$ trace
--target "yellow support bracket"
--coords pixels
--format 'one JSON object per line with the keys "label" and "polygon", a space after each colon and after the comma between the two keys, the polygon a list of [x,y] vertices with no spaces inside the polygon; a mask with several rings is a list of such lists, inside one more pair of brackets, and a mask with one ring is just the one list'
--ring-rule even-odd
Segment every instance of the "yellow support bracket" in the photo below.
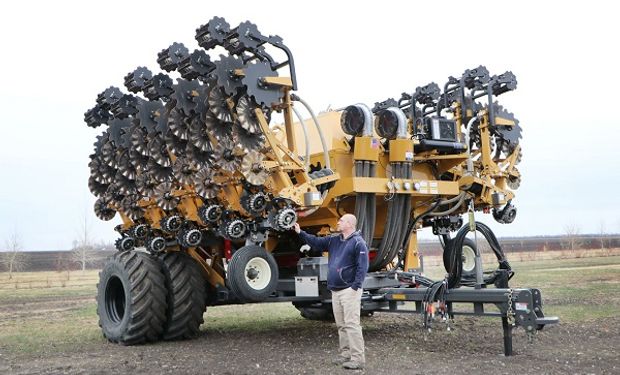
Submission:
{"label": "yellow support bracket", "polygon": [[280,77],[274,76],[272,77],[262,77],[264,83],[268,85],[280,86],[285,88],[290,89],[293,87],[291,78],[289,77]]}
{"label": "yellow support bracket", "polygon": [[208,264],[197,252],[195,248],[188,248],[187,253],[199,263],[204,273],[209,284],[216,288],[218,285],[225,286],[225,281],[223,277],[215,271],[215,269]]}
{"label": "yellow support bracket", "polygon": [[404,269],[406,272],[410,272],[417,268],[419,268],[420,264],[419,259],[419,254],[417,246],[418,245],[417,236],[417,232],[414,230],[411,234],[405,254],[404,263]]}

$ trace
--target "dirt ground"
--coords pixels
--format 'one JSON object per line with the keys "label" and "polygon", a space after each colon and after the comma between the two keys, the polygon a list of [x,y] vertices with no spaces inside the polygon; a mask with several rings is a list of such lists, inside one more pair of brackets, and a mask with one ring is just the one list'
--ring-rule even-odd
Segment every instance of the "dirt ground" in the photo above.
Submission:
{"label": "dirt ground", "polygon": [[[102,339],[75,346],[72,350],[49,348],[31,353],[0,352],[0,374],[126,374],[336,374],[355,373],[378,374],[472,374],[616,374],[620,373],[620,318],[562,324],[548,327],[537,334],[531,344],[522,329],[515,330],[513,357],[503,357],[501,322],[497,319],[457,317],[454,329],[449,332],[440,326],[430,334],[421,328],[420,317],[415,315],[379,313],[363,320],[367,352],[367,365],[363,371],[347,371],[331,364],[329,359],[336,354],[337,335],[334,324],[301,320],[293,326],[287,324],[265,331],[250,329],[230,332],[209,328],[209,311],[201,335],[195,340],[176,342],[162,342],[142,346],[128,347],[107,343]],[[42,315],[51,321],[62,315],[62,311],[80,304],[93,304],[93,299],[67,297],[62,300],[21,301],[17,307],[6,303],[0,306],[2,320],[18,318],[20,313],[27,310],[30,315]]]}
{"label": "dirt ground", "polygon": [[[47,280],[59,275],[35,274],[20,275],[25,281],[0,288],[0,374],[283,374],[451,374],[620,374],[620,256],[582,259],[548,260],[512,264],[518,272],[510,284],[516,287],[536,285],[542,289],[546,315],[559,314],[561,323],[538,332],[531,344],[522,328],[514,330],[514,356],[504,358],[501,322],[498,318],[476,318],[457,316],[453,330],[447,331],[441,323],[430,333],[423,329],[419,315],[380,313],[362,320],[367,352],[367,363],[364,371],[347,371],[329,362],[337,353],[337,332],[334,324],[306,320],[288,303],[209,307],[198,338],[190,341],[166,342],[130,347],[107,343],[97,325],[94,297],[97,271],[87,273],[78,284],[76,275],[71,275],[71,283],[64,287],[21,289],[31,279]],[[438,268],[434,278],[443,272]]]}

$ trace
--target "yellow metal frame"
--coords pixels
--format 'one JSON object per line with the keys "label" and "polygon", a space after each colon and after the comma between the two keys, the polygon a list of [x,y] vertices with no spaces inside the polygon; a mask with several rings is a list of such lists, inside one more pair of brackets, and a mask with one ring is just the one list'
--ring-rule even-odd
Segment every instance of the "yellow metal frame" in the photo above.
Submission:
{"label": "yellow metal frame", "polygon": [[389,151],[390,149],[389,158],[390,162],[414,162],[414,141],[409,139],[395,139],[389,141]]}
{"label": "yellow metal frame", "polygon": [[[415,216],[428,209],[428,205],[436,199],[453,197],[477,185],[481,190],[475,197],[475,207],[487,207],[493,204],[493,193],[502,193],[506,199],[502,203],[513,198],[514,194],[507,187],[507,179],[518,177],[519,173],[515,166],[520,148],[504,160],[494,160],[490,146],[489,111],[481,111],[479,127],[482,147],[473,154],[477,176],[465,174],[465,163],[468,158],[468,153],[443,155],[435,151],[420,152],[416,150],[417,141],[409,139],[389,140],[389,153],[384,149],[380,141],[372,136],[355,137],[355,148],[351,149],[346,138],[333,136],[329,153],[330,161],[335,174],[313,180],[309,175],[304,162],[299,158],[300,140],[293,117],[291,94],[292,84],[290,77],[264,77],[265,83],[279,86],[283,93],[283,102],[272,106],[273,110],[282,112],[284,119],[284,138],[278,139],[268,123],[264,112],[259,108],[255,109],[255,114],[269,150],[262,166],[271,173],[264,187],[276,196],[288,199],[300,207],[305,207],[304,197],[308,193],[318,193],[317,186],[330,182],[335,184],[324,198],[310,202],[315,209],[312,215],[299,218],[300,226],[318,228],[318,234],[327,234],[334,230],[339,216],[344,212],[353,212],[356,193],[372,193],[386,199],[395,194],[408,194],[411,198]],[[214,249],[215,255],[198,248],[189,248],[186,252],[199,262],[210,285],[214,287],[225,284],[225,271],[220,263],[223,256],[222,249]],[[186,218],[202,224],[197,212],[203,204],[192,186],[186,186],[172,193],[181,199],[176,209]],[[219,197],[230,210],[242,211],[240,203],[241,190],[239,172],[225,174],[226,180]],[[417,235],[415,229],[410,236],[404,259],[404,270],[411,270],[419,267],[419,257]],[[144,219],[155,228],[160,228],[160,221],[166,213],[151,200],[143,200],[140,205],[145,209]],[[353,173],[355,161],[371,161],[377,166],[375,177],[356,177]],[[377,223],[373,237],[380,238],[385,230],[386,200],[377,198]],[[410,163],[413,177],[409,179],[390,178],[391,163]],[[454,104],[453,113],[459,138],[461,139],[463,110],[459,102]],[[496,126],[515,126],[514,121],[496,116],[495,121]],[[339,116],[333,114],[322,126],[339,127]],[[310,164],[324,163],[323,153],[315,153],[310,156]],[[264,245],[271,252],[277,244],[277,238],[269,237]],[[124,229],[129,229],[133,224],[132,220],[121,213]],[[447,172],[452,173],[452,181],[438,178]],[[226,101],[231,110],[235,105],[231,97]],[[469,111],[465,114],[465,119],[471,118],[474,114]],[[244,76],[243,70],[236,70],[235,75]],[[176,157],[171,153],[172,161]]]}
{"label": "yellow metal frame", "polygon": [[353,159],[363,161],[378,161],[380,153],[383,151],[379,141],[373,137],[369,137],[364,136],[360,137],[355,137],[355,146],[353,155]]}

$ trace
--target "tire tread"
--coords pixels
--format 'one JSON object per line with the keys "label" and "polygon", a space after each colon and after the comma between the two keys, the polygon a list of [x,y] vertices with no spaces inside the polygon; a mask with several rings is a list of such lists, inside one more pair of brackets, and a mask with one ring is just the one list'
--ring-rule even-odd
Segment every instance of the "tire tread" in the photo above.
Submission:
{"label": "tire tread", "polygon": [[[112,335],[108,330],[112,327],[107,327],[101,315],[106,309],[101,307],[105,302],[105,287],[100,287],[102,279],[98,285],[97,301],[98,305],[97,313],[99,317],[99,324],[102,328],[103,334],[109,341],[126,345],[133,345],[156,341],[162,333],[166,307],[164,277],[158,262],[148,254],[136,251],[117,253],[109,259],[104,267],[115,267],[126,273],[127,279],[121,281],[130,283],[130,305],[125,307],[125,313],[131,314],[127,325],[119,336]],[[103,270],[100,274],[100,279],[104,274]]]}
{"label": "tire tread", "polygon": [[166,340],[179,340],[193,338],[199,334],[201,325],[204,321],[203,315],[206,309],[206,284],[200,268],[196,261],[186,254],[179,252],[169,252],[159,257],[166,280],[168,309],[166,315],[166,321],[162,338]]}

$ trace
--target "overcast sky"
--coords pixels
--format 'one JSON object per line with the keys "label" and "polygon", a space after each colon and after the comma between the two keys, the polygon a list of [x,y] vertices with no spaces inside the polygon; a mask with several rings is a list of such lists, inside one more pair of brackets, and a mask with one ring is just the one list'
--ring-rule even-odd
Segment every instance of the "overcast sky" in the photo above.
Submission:
{"label": "overcast sky", "polygon": [[516,193],[517,219],[511,226],[484,219],[499,236],[561,234],[566,224],[577,224],[582,233],[620,232],[620,165],[618,101],[620,54],[618,50],[619,14],[613,2],[597,1],[563,3],[475,1],[408,2],[385,1],[375,2],[330,2],[208,1],[38,2],[24,1],[4,3],[0,18],[1,125],[0,146],[0,244],[15,230],[21,235],[26,250],[69,249],[86,214],[95,239],[114,240],[113,227],[120,219],[104,224],[93,215],[92,205],[95,199],[87,189],[88,159],[96,135],[101,131],[86,127],[82,114],[94,105],[97,94],[111,85],[122,87],[122,77],[139,65],[157,72],[156,53],[176,41],[196,49],[195,29],[215,16],[224,16],[232,26],[249,19],[264,34],[279,34],[293,52],[297,69],[298,93],[318,110],[361,102],[372,104],[433,81],[443,85],[449,75],[459,76],[466,69],[484,65],[495,75],[510,69],[518,78],[518,89],[499,98],[516,115],[523,128],[523,160],[519,168],[524,180]]}

